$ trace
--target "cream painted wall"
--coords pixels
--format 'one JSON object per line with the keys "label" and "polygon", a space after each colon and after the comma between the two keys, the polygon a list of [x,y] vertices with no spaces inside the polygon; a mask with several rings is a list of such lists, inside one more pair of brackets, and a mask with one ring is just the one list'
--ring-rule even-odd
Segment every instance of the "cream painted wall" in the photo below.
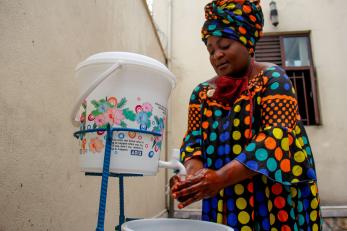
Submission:
{"label": "cream painted wall", "polygon": [[[262,0],[262,4],[266,22],[264,32],[285,32],[310,30],[314,62],[317,72],[320,108],[323,122],[321,126],[311,126],[307,128],[315,157],[322,203],[326,205],[347,205],[346,182],[344,177],[347,173],[347,150],[345,134],[347,129],[347,122],[345,118],[347,104],[343,101],[345,89],[343,68],[347,46],[344,41],[347,35],[345,28],[347,21],[347,9],[345,5],[345,0],[334,0],[330,1],[316,0],[276,0],[278,8],[280,25],[276,28],[269,23],[269,0]],[[200,39],[200,29],[204,21],[204,13],[203,8],[209,0],[196,1],[172,0],[172,34],[171,39],[172,53],[170,58],[172,70],[179,80],[172,98],[172,119],[168,147],[179,147],[187,126],[187,113],[189,98],[192,91],[197,84],[214,76],[214,72],[210,66],[207,52],[205,46]],[[157,24],[163,26],[160,22],[164,16],[157,11],[154,15]],[[159,5],[162,1],[155,1]],[[160,28],[163,32],[167,28]]]}
{"label": "cream painted wall", "polygon": [[[85,177],[83,173],[79,172],[78,141],[73,138],[72,134],[76,129],[70,123],[70,111],[77,96],[77,83],[74,78],[74,69],[77,64],[91,54],[104,51],[130,51],[150,56],[164,62],[165,58],[161,50],[143,0],[70,0],[50,1],[0,0],[0,61],[1,65],[0,72],[1,79],[0,90],[0,231],[31,230],[93,230],[96,226],[101,177]],[[125,196],[126,215],[130,217],[152,217],[165,209],[165,196],[164,191],[165,175],[162,169],[157,176],[126,179]],[[118,221],[118,182],[114,179],[110,179],[105,230],[113,230]]]}

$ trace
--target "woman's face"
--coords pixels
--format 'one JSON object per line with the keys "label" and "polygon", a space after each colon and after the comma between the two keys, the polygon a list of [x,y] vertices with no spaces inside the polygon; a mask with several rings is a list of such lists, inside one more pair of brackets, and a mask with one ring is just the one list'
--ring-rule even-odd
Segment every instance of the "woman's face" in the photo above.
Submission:
{"label": "woman's face", "polygon": [[250,56],[246,47],[239,42],[231,39],[221,37],[211,36],[207,40],[207,49],[210,55],[210,61],[212,65],[218,76],[223,76],[242,77],[247,70],[249,62]]}

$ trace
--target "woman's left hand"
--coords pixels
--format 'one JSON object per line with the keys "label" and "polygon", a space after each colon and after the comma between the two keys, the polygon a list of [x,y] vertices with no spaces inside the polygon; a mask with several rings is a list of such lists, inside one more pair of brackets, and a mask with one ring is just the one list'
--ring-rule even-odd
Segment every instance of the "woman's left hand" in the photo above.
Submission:
{"label": "woman's left hand", "polygon": [[175,199],[178,198],[187,198],[183,201],[177,206],[181,209],[193,203],[202,199],[211,197],[216,195],[219,191],[225,187],[225,183],[223,177],[216,171],[209,169],[204,168],[199,170],[193,175],[189,177],[185,180],[176,184],[172,189],[172,195]]}

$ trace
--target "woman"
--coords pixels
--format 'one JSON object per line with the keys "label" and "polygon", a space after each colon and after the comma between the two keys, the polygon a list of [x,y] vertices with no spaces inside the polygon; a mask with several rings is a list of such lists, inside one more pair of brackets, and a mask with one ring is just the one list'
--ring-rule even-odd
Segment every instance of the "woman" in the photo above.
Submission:
{"label": "woman", "polygon": [[314,163],[308,139],[299,114],[296,96],[290,80],[284,71],[274,64],[255,62],[253,58],[255,45],[262,33],[263,17],[258,1],[232,0],[215,0],[205,6],[206,21],[202,29],[202,38],[210,55],[210,61],[218,76],[197,86],[190,97],[188,127],[181,149],[181,158],[189,173],[185,180],[175,177],[171,179],[172,196],[180,201],[178,207],[182,208],[196,201],[203,199],[202,208],[202,219],[225,224],[237,230],[321,230],[321,225],[319,201]]}

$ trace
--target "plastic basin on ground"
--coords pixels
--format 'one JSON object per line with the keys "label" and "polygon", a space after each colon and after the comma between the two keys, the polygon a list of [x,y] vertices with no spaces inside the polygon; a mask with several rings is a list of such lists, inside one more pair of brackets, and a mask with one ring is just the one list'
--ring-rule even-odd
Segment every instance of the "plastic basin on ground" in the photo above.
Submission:
{"label": "plastic basin on ground", "polygon": [[197,220],[178,219],[162,218],[157,219],[145,219],[130,221],[123,224],[121,230],[124,231],[196,231],[233,231],[233,229],[224,225],[217,224],[215,223]]}

